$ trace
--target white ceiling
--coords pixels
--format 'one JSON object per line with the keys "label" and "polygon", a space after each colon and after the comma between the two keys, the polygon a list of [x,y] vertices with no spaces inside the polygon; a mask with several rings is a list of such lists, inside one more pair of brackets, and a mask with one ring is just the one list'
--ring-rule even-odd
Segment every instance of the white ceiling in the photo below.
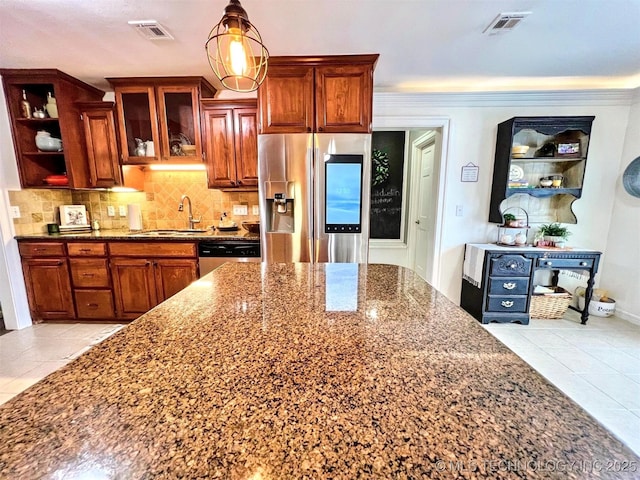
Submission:
{"label": "white ceiling", "polygon": [[[475,91],[619,88],[640,87],[640,0],[241,0],[250,19],[259,30],[271,55],[304,55],[380,53],[374,78],[375,91]],[[203,75],[213,82],[204,47],[209,31],[220,19],[228,0],[0,0],[0,68],[56,68],[106,90],[110,89],[104,77],[127,76]],[[496,36],[483,35],[483,30],[500,12],[532,11],[531,15],[509,34]],[[126,23],[131,20],[157,20],[175,37],[174,41],[148,41]]]}

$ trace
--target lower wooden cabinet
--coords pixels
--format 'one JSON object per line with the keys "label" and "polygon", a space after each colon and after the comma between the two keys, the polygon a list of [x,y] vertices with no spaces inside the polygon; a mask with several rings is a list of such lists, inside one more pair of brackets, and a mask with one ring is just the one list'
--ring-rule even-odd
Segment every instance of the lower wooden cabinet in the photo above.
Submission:
{"label": "lower wooden cabinet", "polygon": [[22,258],[22,264],[30,310],[33,321],[76,319],[69,272],[69,269],[66,257],[54,257],[52,258]]}
{"label": "lower wooden cabinet", "polygon": [[19,240],[19,244],[28,298],[32,319],[36,322],[50,320],[128,320],[136,318],[184,288],[197,279],[198,271],[195,242],[119,242],[77,241],[45,242]]}
{"label": "lower wooden cabinet", "polygon": [[[132,319],[139,316],[184,288],[197,279],[197,264],[195,243],[133,243],[120,242],[108,244],[111,255],[110,268],[113,280],[115,301],[117,310],[121,318]],[[154,256],[149,256],[149,252],[153,252]]]}
{"label": "lower wooden cabinet", "polygon": [[111,280],[108,264],[106,242],[68,242],[67,247],[70,270],[77,315],[78,319],[96,320],[100,319],[111,320],[116,318]]}

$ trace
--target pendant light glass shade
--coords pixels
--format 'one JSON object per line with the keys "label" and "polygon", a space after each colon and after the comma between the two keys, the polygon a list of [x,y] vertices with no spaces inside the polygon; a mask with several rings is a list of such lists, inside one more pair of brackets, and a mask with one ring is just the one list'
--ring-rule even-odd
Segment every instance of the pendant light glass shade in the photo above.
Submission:
{"label": "pendant light glass shade", "polygon": [[224,87],[231,90],[241,92],[250,92],[256,90],[264,80],[267,72],[268,51],[264,45],[257,29],[249,22],[247,13],[242,7],[239,0],[231,0],[221,20],[211,31],[205,46],[211,68]]}

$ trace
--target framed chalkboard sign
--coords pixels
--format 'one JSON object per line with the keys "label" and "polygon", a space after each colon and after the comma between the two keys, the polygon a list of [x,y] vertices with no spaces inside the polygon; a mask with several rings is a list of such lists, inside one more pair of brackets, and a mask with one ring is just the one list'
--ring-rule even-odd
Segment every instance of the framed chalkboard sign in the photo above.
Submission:
{"label": "framed chalkboard sign", "polygon": [[370,239],[401,239],[402,218],[403,214],[402,210],[405,150],[405,131],[373,131],[372,136],[371,201],[370,216]]}

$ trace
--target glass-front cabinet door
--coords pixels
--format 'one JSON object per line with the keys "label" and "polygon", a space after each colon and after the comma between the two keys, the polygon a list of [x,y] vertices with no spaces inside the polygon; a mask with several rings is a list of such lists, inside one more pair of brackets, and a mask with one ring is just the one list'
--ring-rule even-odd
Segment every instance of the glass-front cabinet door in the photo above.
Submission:
{"label": "glass-front cabinet door", "polygon": [[143,164],[160,160],[160,149],[158,143],[159,136],[157,118],[157,113],[154,88],[141,86],[117,87],[115,91],[122,158],[122,163],[135,164]]}
{"label": "glass-front cabinet door", "polygon": [[163,86],[158,86],[157,91],[159,110],[161,151],[162,160],[171,162],[182,161],[192,162],[196,160],[201,161],[200,129],[199,116],[197,107],[199,100],[197,87]]}

